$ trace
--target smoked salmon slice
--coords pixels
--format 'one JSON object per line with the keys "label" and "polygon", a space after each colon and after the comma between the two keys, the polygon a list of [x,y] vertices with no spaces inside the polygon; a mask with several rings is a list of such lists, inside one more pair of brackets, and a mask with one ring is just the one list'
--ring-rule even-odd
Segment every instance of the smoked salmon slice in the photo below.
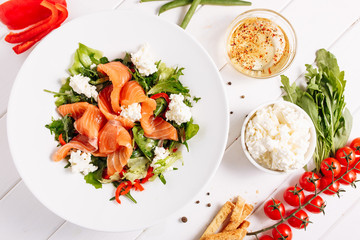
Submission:
{"label": "smoked salmon slice", "polygon": [[86,102],[76,102],[78,103],[67,104],[59,106],[58,109],[57,109],[60,114],[64,117],[64,116],[69,114],[70,116],[76,120],[82,116],[85,112],[90,104]]}
{"label": "smoked salmon slice", "polygon": [[120,122],[115,120],[111,120],[106,123],[106,124],[101,130],[99,134],[99,153],[106,154],[106,155],[111,153],[117,150],[118,147],[117,138],[120,133],[121,128],[123,129]]}
{"label": "smoked salmon slice", "polygon": [[110,96],[114,86],[110,85],[101,90],[98,96],[98,106],[100,110],[107,119],[110,120],[114,119],[116,116],[116,115],[112,109]]}
{"label": "smoked salmon slice", "polygon": [[90,139],[89,137],[82,135],[77,135],[77,136],[73,138],[70,142],[64,145],[57,150],[53,156],[53,160],[57,162],[60,161],[66,157],[71,149],[76,149],[89,153],[95,152],[97,149],[97,139]]}
{"label": "smoked salmon slice", "polygon": [[106,119],[99,109],[95,106],[91,104],[89,104],[89,106],[81,117],[75,121],[74,126],[77,131],[81,134],[89,137],[90,138],[97,138],[98,136],[99,131],[103,126],[105,123]]}
{"label": "smoked salmon slice", "polygon": [[124,86],[121,91],[121,96],[120,94],[121,101],[121,105],[124,106],[130,105],[134,103],[140,103],[148,100],[148,98],[145,94],[144,90],[143,89],[139,84],[138,82],[134,81],[128,81]]}
{"label": "smoked salmon slice", "polygon": [[142,103],[142,117],[140,121],[142,127],[144,131],[146,137],[157,139],[161,139],[165,140],[165,139],[178,141],[176,140],[178,140],[177,130],[169,123],[160,117],[155,118],[153,115],[153,111],[156,109],[156,101],[152,99],[148,98],[148,100]]}
{"label": "smoked salmon slice", "polygon": [[98,106],[100,110],[107,119],[108,120],[115,120],[113,119],[120,121],[123,126],[127,129],[134,127],[134,123],[128,119],[114,113],[112,109],[111,103],[111,99],[110,97],[113,87],[114,86],[110,85],[102,90],[99,94],[98,99]]}
{"label": "smoked salmon slice", "polygon": [[167,139],[169,140],[173,140],[178,141],[178,137],[177,130],[169,123],[160,117],[156,117],[152,116],[149,119],[148,125],[151,126],[147,129],[152,128],[150,129],[155,129],[154,131],[150,132],[145,131],[145,128],[142,126],[144,130],[145,136],[149,138],[165,140]]}
{"label": "smoked salmon slice", "polygon": [[110,176],[117,172],[121,172],[123,168],[127,163],[132,154],[132,148],[131,148],[120,146],[117,151],[114,152],[109,155],[108,154],[107,163],[107,172]]}
{"label": "smoked salmon slice", "polygon": [[120,101],[120,94],[121,90],[125,83],[129,81],[132,77],[132,76],[128,67],[119,62],[108,62],[110,63],[103,64],[99,64],[97,67],[97,71],[107,75],[112,83],[113,87],[113,89],[110,95],[111,101],[112,110],[116,113],[120,113],[121,112]]}
{"label": "smoked salmon slice", "polygon": [[120,172],[127,163],[128,160],[131,156],[133,149],[131,142],[133,141],[129,133],[122,125],[119,121],[115,120],[109,120],[100,132],[99,141],[99,153],[108,155],[107,161],[108,169],[108,173],[111,177],[115,172]]}

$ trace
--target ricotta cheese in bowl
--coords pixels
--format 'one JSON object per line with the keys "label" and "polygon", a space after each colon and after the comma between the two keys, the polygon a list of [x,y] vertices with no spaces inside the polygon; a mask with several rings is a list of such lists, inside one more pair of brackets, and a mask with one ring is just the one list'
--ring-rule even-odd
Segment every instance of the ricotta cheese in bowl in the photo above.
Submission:
{"label": "ricotta cheese in bowl", "polygon": [[315,148],[316,132],[313,124],[309,116],[299,107],[291,103],[283,101],[279,101],[263,105],[253,111],[247,118],[244,123],[241,137],[244,151],[246,155],[252,163],[259,168],[268,170],[271,172],[289,172],[301,168],[306,165],[311,158]]}

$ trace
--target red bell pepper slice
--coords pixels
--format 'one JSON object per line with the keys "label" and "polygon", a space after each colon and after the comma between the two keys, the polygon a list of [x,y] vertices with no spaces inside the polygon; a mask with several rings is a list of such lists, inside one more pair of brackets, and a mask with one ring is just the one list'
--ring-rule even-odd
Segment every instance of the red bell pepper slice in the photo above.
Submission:
{"label": "red bell pepper slice", "polygon": [[119,200],[120,195],[124,195],[128,193],[132,187],[132,185],[131,181],[127,181],[125,182],[121,182],[117,188],[115,192],[115,199],[120,205],[121,203],[120,198]]}
{"label": "red bell pepper slice", "polygon": [[[63,6],[60,4],[56,3],[55,6],[53,5],[47,0],[49,2],[41,4],[51,10],[52,14],[51,16],[45,19],[40,21],[27,29],[21,32],[15,33],[11,32],[5,37],[5,41],[9,42],[10,43],[20,43],[31,40],[32,39],[36,36],[40,35],[40,33],[44,32],[50,29],[51,28],[53,29],[59,27],[63,21],[67,18],[68,14],[67,9]],[[58,11],[60,11],[60,14],[58,14]]]}
{"label": "red bell pepper slice", "polygon": [[61,145],[65,145],[66,143],[63,138],[61,133],[58,138]]}
{"label": "red bell pepper slice", "polygon": [[[63,21],[67,18],[68,14],[68,12],[66,8],[60,4],[55,4],[56,20],[54,24],[53,21],[52,21],[45,24],[48,28],[47,28],[42,32],[38,33],[33,39],[27,41],[13,47],[13,50],[18,54],[23,53],[34,45],[54,29],[60,26]],[[48,4],[50,8],[50,3],[46,1],[48,0],[45,0],[41,3]],[[59,9],[60,13],[59,18],[57,12]]]}
{"label": "red bell pepper slice", "polygon": [[[10,29],[17,30],[25,28],[40,21],[45,19],[51,15],[51,11],[45,7],[39,4],[43,1],[41,0],[11,0],[7,1],[0,5],[0,21],[4,24]],[[54,4],[59,3],[66,7],[66,0],[49,0],[49,2]]]}
{"label": "red bell pepper slice", "polygon": [[139,180],[137,178],[134,182],[134,185],[133,185],[136,191],[143,191],[144,189],[145,188],[141,185]]}
{"label": "red bell pepper slice", "polygon": [[107,170],[107,169],[106,167],[103,171],[102,176],[103,179],[110,179],[110,175],[108,175]]}
{"label": "red bell pepper slice", "polygon": [[165,99],[168,104],[169,104],[170,100],[168,95],[165,93],[158,93],[153,95],[149,98],[155,99],[154,100],[161,97]]}
{"label": "red bell pepper slice", "polygon": [[142,184],[147,182],[149,179],[150,178],[153,176],[154,176],[153,169],[153,167],[149,167],[147,171],[147,173],[146,177],[140,180],[140,184],[141,182]]}
{"label": "red bell pepper slice", "polygon": [[123,182],[119,184],[115,192],[115,199],[120,205],[121,203],[121,202],[119,198],[121,190],[125,187],[126,183],[124,182]]}

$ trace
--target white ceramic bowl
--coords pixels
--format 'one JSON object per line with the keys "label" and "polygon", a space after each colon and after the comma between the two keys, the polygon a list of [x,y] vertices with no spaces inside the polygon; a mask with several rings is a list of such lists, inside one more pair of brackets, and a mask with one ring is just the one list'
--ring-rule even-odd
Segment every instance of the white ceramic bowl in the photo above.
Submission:
{"label": "white ceramic bowl", "polygon": [[305,155],[305,160],[306,164],[303,165],[305,166],[312,158],[313,154],[315,150],[316,142],[316,131],[311,119],[308,115],[303,109],[296,105],[290,102],[289,102],[281,100],[277,101],[274,101],[263,104],[258,107],[248,114],[243,124],[241,131],[241,144],[244,152],[249,161],[256,167],[261,170],[268,173],[277,174],[287,174],[297,170],[299,169],[295,169],[287,171],[283,171],[273,170],[265,167],[258,163],[251,155],[248,150],[246,146],[245,139],[245,135],[246,127],[250,119],[254,116],[257,111],[268,106],[273,105],[277,103],[282,103],[294,108],[304,113],[304,115],[311,125],[310,130],[310,144],[308,150]]}

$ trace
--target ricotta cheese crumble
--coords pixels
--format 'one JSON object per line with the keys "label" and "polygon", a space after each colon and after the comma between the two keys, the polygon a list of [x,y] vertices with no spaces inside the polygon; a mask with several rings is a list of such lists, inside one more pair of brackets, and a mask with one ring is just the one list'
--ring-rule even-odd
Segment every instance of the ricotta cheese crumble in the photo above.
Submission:
{"label": "ricotta cheese crumble", "polygon": [[91,163],[91,155],[90,153],[86,153],[79,150],[76,151],[72,151],[70,157],[69,161],[71,164],[71,168],[73,173],[82,173],[85,175],[89,174],[88,173],[96,171],[99,168]]}
{"label": "ricotta cheese crumble", "polygon": [[191,108],[187,106],[184,102],[184,97],[181,93],[179,94],[171,94],[169,97],[170,101],[169,105],[169,109],[166,113],[165,115],[167,120],[170,121],[174,121],[179,125],[185,122],[191,121],[190,120],[192,116],[191,109]]}
{"label": "ricotta cheese crumble", "polygon": [[170,152],[163,147],[155,147],[154,151],[154,155],[155,155],[152,161],[151,166],[152,167],[156,168],[156,163],[160,160],[167,158],[169,156]]}
{"label": "ricotta cheese crumble", "polygon": [[121,106],[121,110],[120,116],[121,116],[128,119],[133,122],[138,121],[140,121],[141,117],[142,117],[141,112],[141,105],[138,103],[133,103],[133,104],[126,106],[127,107]]}
{"label": "ricotta cheese crumble", "polygon": [[245,132],[245,140],[246,146],[250,154],[258,163],[267,168],[281,171],[285,171],[302,168],[306,163],[305,155],[310,145],[310,130],[311,124],[306,117],[304,113],[295,108],[283,103],[277,103],[258,110],[247,124]]}
{"label": "ricotta cheese crumble", "polygon": [[131,60],[138,70],[141,76],[148,76],[156,72],[157,68],[155,64],[156,61],[151,53],[149,45],[145,42],[136,53],[132,53],[131,56]]}
{"label": "ricotta cheese crumble", "polygon": [[95,99],[95,101],[97,101],[98,93],[96,90],[96,87],[90,84],[89,81],[92,80],[88,77],[83,76],[80,74],[70,77],[70,81],[69,85],[71,86],[74,91],[80,94],[84,94],[86,97],[91,98],[91,97]]}

